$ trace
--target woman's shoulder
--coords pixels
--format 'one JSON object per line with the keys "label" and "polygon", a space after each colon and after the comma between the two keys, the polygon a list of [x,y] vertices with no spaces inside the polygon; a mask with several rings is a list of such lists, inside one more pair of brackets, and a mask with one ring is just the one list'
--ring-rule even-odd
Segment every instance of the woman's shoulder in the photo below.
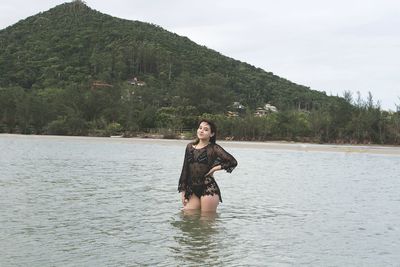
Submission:
{"label": "woman's shoulder", "polygon": [[195,146],[195,141],[192,141],[190,142],[186,145],[187,150],[188,149],[193,148],[194,144]]}
{"label": "woman's shoulder", "polygon": [[217,153],[227,153],[226,150],[220,145],[215,143],[213,144],[212,145],[212,150],[216,152]]}
{"label": "woman's shoulder", "polygon": [[215,152],[218,152],[222,150],[222,151],[224,150],[219,144],[215,143],[210,143],[209,147],[210,149],[211,150]]}
{"label": "woman's shoulder", "polygon": [[215,148],[217,149],[222,148],[219,144],[215,143],[210,143],[210,147]]}

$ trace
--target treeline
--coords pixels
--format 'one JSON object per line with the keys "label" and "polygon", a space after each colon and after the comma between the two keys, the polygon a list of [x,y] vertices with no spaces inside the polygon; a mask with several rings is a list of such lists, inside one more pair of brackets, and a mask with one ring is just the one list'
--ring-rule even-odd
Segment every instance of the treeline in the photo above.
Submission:
{"label": "treeline", "polygon": [[[234,118],[228,118],[222,115],[204,115],[216,122],[219,128],[219,135],[223,138],[237,140],[282,140],[321,143],[356,144],[400,144],[400,105],[397,106],[397,112],[389,112],[381,109],[379,103],[374,103],[370,93],[368,99],[364,100],[358,97],[356,101],[349,105],[350,102],[342,101],[333,102],[319,109],[309,110],[288,110],[267,115],[263,117],[255,117],[250,114],[244,117]],[[347,96],[351,95],[347,92]]]}
{"label": "treeline", "polygon": [[[209,99],[199,100],[199,105],[193,105],[196,98],[176,97],[162,101],[156,90],[149,90],[149,87],[137,87],[129,85],[121,85],[114,88],[93,88],[76,85],[63,89],[52,88],[41,90],[27,91],[19,87],[0,89],[0,132],[8,133],[71,135],[109,136],[114,135],[134,136],[140,133],[151,131],[166,134],[171,138],[179,138],[183,132],[189,138],[194,135],[197,120],[202,117],[211,118],[218,124],[219,138],[233,140],[280,140],[326,143],[377,144],[400,144],[400,104],[396,113],[381,110],[379,103],[374,103],[371,93],[365,101],[359,95],[355,101],[347,91],[344,98],[337,98],[327,105],[309,110],[296,108],[270,113],[262,117],[255,117],[254,110],[248,109],[238,117],[228,117],[223,110],[233,109],[233,107],[208,103]],[[208,104],[210,107],[201,107]]]}

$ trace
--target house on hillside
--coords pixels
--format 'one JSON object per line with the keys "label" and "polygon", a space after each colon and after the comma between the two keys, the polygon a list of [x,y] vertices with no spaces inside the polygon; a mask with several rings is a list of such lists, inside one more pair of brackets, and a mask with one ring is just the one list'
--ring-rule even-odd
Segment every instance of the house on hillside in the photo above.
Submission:
{"label": "house on hillside", "polygon": [[98,80],[94,80],[96,81],[93,81],[91,85],[91,89],[105,88],[106,87],[112,88],[114,86],[103,81]]}
{"label": "house on hillside", "polygon": [[133,78],[128,80],[128,82],[130,85],[139,86],[143,86],[147,84],[143,81],[138,80],[138,78],[136,77]]}
{"label": "house on hillside", "polygon": [[238,112],[231,111],[227,111],[227,112],[226,116],[230,118],[236,117],[240,117],[239,116]]}
{"label": "house on hillside", "polygon": [[274,113],[278,112],[277,108],[274,106],[268,103],[263,106],[265,107],[258,107],[255,112],[254,115],[254,116],[258,117],[262,117],[268,115],[266,114]]}
{"label": "house on hillside", "polygon": [[231,108],[231,110],[227,111],[226,117],[238,117],[245,112],[245,106],[243,105],[239,102],[232,102],[234,103],[230,106]]}
{"label": "house on hillside", "polygon": [[239,102],[234,102],[232,106],[234,109],[239,110],[244,110],[245,108],[246,107]]}

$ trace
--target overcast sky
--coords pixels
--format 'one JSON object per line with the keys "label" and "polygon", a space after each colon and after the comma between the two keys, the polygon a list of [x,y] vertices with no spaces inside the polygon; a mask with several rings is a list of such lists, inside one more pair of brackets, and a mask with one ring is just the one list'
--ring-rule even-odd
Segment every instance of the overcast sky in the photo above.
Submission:
{"label": "overcast sky", "polygon": [[[189,38],[199,44],[204,45],[225,55],[261,68],[299,84],[334,95],[342,96],[345,90],[351,90],[355,99],[358,91],[365,100],[370,90],[375,101],[379,100],[383,109],[395,110],[400,103],[400,0],[337,0],[333,1],[309,0],[250,0],[246,1],[232,0],[204,0],[200,1],[188,0],[115,0],[111,1],[99,0],[86,0],[87,5],[101,12],[125,19],[149,22],[160,26],[167,30]],[[64,2],[70,2],[65,0],[0,0],[0,30],[27,17],[49,9]]]}

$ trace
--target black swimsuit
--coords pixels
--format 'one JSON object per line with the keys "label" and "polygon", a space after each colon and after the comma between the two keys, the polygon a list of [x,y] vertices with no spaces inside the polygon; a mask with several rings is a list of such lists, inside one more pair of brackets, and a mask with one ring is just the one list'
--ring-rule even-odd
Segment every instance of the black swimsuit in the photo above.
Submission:
{"label": "black swimsuit", "polygon": [[186,148],[184,162],[181,175],[179,180],[178,189],[179,192],[185,191],[185,198],[188,200],[193,193],[198,197],[217,194],[222,203],[221,192],[213,176],[205,176],[208,172],[211,169],[215,166],[219,165],[228,172],[231,172],[237,166],[237,162],[234,157],[224,150],[223,148],[216,144],[210,144],[200,149],[196,149],[193,147],[194,143],[189,143]]}

